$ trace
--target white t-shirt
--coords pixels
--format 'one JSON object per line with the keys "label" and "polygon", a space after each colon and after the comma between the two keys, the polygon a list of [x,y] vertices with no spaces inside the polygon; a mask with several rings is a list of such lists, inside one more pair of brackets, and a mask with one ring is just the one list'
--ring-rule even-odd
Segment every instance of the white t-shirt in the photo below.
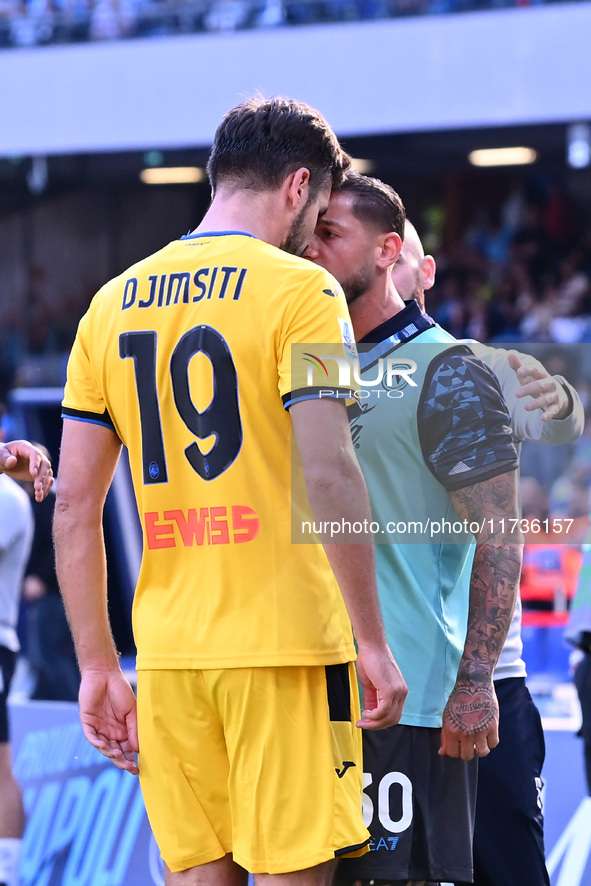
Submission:
{"label": "white t-shirt", "polygon": [[23,577],[30,551],[34,528],[32,506],[28,495],[17,483],[6,475],[0,474],[0,645],[16,652],[20,649],[16,629]]}

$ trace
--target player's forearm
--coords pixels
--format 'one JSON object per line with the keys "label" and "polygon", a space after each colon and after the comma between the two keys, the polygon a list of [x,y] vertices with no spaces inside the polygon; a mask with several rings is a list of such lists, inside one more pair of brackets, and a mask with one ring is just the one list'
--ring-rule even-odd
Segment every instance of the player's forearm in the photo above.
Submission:
{"label": "player's forearm", "polygon": [[[331,539],[330,530],[321,537],[324,548],[342,593],[358,645],[366,646],[387,646],[376,586],[373,538],[370,528],[371,513],[366,486],[353,453],[343,452],[340,462],[325,466],[320,473],[306,475],[306,487],[314,520],[317,525],[337,523],[342,527],[352,527],[350,532],[338,532],[338,543]],[[363,532],[353,532],[353,526],[359,528],[364,527]]]}
{"label": "player's forearm", "polygon": [[[306,492],[314,522],[327,530],[321,534],[321,539],[341,590],[358,644],[374,648],[386,649],[385,634],[377,595],[370,505],[366,486],[352,444],[348,420],[344,402],[336,400],[315,401],[311,400],[293,405],[290,412],[302,465]],[[330,536],[334,525],[339,527],[338,535]]]}
{"label": "player's forearm", "polygon": [[471,577],[469,614],[465,644],[457,678],[458,683],[486,684],[492,680],[493,673],[508,633],[519,587],[522,555],[522,545],[513,543],[498,544],[490,543],[481,543],[476,546]]}
{"label": "player's forearm", "polygon": [[85,508],[61,497],[58,489],[54,523],[54,534],[57,575],[75,645],[81,671],[86,669],[107,670],[118,666],[118,659],[109,624],[107,605],[107,585],[105,553],[101,522],[87,512]]}
{"label": "player's forearm", "polygon": [[324,544],[325,551],[340,587],[357,642],[360,647],[385,648],[387,644],[375,581],[375,564],[372,545],[368,544],[351,544]]}
{"label": "player's forearm", "polygon": [[458,673],[458,682],[486,682],[490,681],[508,632],[519,588],[522,557],[522,539],[518,529],[512,534],[508,532],[509,528],[518,527],[517,472],[509,472],[458,491],[452,494],[454,505],[460,516],[471,523],[477,522],[485,530],[478,537],[471,571],[469,609],[465,645]]}

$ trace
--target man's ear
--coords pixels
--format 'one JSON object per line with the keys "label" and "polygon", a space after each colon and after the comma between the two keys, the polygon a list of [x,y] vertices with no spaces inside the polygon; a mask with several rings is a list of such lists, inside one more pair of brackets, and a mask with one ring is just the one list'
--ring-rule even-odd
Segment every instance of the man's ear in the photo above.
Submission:
{"label": "man's ear", "polygon": [[420,266],[421,279],[423,290],[427,290],[433,287],[435,281],[436,267],[435,259],[430,255],[425,255],[421,261]]}
{"label": "man's ear", "polygon": [[381,251],[378,257],[378,266],[384,269],[390,267],[395,264],[400,254],[402,247],[402,241],[400,236],[395,232],[390,232],[382,236]]}
{"label": "man's ear", "polygon": [[284,182],[285,194],[291,209],[297,209],[307,202],[309,194],[310,172],[306,167],[302,167],[289,174]]}

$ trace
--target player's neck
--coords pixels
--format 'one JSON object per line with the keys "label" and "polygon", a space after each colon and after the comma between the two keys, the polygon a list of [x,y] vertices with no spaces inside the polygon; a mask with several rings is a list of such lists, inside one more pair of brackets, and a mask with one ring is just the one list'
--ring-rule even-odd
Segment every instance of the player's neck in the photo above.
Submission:
{"label": "player's neck", "polygon": [[233,231],[241,231],[278,247],[283,241],[285,236],[284,228],[288,227],[288,220],[283,218],[275,192],[257,192],[241,189],[232,193],[218,193],[198,226],[193,233]]}
{"label": "player's neck", "polygon": [[405,305],[391,281],[378,278],[370,289],[349,304],[349,309],[355,336],[358,341],[374,329],[404,309]]}

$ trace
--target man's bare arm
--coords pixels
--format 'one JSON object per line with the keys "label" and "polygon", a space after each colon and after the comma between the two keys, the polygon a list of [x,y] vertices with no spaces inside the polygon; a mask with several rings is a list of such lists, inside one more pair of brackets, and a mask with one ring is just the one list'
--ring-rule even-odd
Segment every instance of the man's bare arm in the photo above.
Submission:
{"label": "man's bare arm", "polygon": [[[373,539],[369,531],[360,544],[358,534],[352,540],[334,544],[327,538],[322,539],[326,553],[342,592],[358,646],[358,673],[364,689],[364,711],[359,725],[369,729],[383,728],[399,722],[407,692],[406,685],[387,644],[376,587]],[[341,400],[309,400],[291,406],[290,413],[304,472],[306,489],[314,520],[318,522],[346,521],[351,523],[371,521],[369,500],[366,487],[352,444],[345,405]]]}
{"label": "man's bare arm", "polygon": [[467,635],[455,685],[446,706],[443,717],[441,753],[469,760],[476,754],[484,757],[498,742],[498,708],[492,680],[493,672],[508,632],[519,587],[522,557],[522,541],[517,522],[519,516],[517,487],[518,475],[514,470],[449,494],[460,519],[481,525],[482,530],[478,535],[470,582],[470,596]]}
{"label": "man's bare arm", "polygon": [[58,578],[73,636],[81,672],[80,713],[84,734],[91,744],[112,760],[120,768],[137,773],[134,753],[138,750],[135,699],[131,688],[121,671],[108,617],[106,563],[102,523],[103,507],[119,456],[121,444],[112,431],[96,424],[65,419],[64,423],[54,523],[54,533]]}

